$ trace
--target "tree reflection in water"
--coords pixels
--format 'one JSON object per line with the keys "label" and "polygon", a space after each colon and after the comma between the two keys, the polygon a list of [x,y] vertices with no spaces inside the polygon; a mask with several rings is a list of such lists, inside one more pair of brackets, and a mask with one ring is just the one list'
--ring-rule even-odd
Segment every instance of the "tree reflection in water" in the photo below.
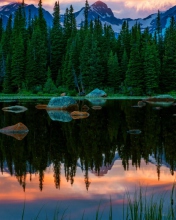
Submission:
{"label": "tree reflection in water", "polygon": [[[140,101],[130,100],[109,100],[103,105],[101,110],[97,111],[93,110],[91,102],[85,101],[79,105],[88,105],[90,117],[80,120],[75,120],[65,123],[51,120],[45,110],[39,110],[35,108],[36,103],[32,102],[16,103],[27,107],[29,111],[19,114],[8,113],[0,111],[0,128],[22,121],[29,129],[29,133],[21,142],[11,137],[0,134],[0,158],[1,172],[7,167],[11,175],[15,175],[18,181],[25,191],[26,173],[39,173],[39,187],[42,191],[44,184],[44,172],[51,163],[53,164],[55,188],[60,188],[61,163],[64,167],[66,180],[73,184],[76,173],[77,166],[79,165],[84,173],[84,180],[87,191],[91,183],[89,179],[89,170],[98,175],[105,175],[107,171],[113,166],[113,161],[117,152],[121,159],[124,169],[128,171],[129,165],[129,160],[132,160],[132,165],[139,169],[142,157],[146,163],[152,160],[156,165],[156,172],[159,179],[160,173],[160,167],[162,163],[170,167],[171,176],[176,168],[176,156],[175,152],[176,134],[176,118],[172,116],[176,111],[176,106],[172,106],[156,111],[148,104],[141,108],[130,108]],[[136,135],[127,133],[128,130],[137,129],[143,132]],[[8,103],[1,103],[1,108],[6,107]]]}

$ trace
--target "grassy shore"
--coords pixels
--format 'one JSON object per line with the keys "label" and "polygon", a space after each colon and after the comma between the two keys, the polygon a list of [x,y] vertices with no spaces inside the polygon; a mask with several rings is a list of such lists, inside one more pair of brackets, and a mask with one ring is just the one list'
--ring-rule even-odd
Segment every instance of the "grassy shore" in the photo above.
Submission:
{"label": "grassy shore", "polygon": [[[45,95],[47,94],[41,95],[33,94],[29,95],[21,94],[0,94],[0,101],[9,100],[41,100],[39,99],[47,100],[53,97],[57,97],[60,95],[55,94],[51,94]],[[117,95],[110,95],[106,97],[101,97],[101,99],[110,100],[108,99],[120,100],[127,99],[131,100],[133,99],[138,100],[147,98],[147,96],[133,96]],[[98,99],[96,98],[87,98],[84,96],[71,96],[75,99],[81,99],[79,100],[86,99]]]}

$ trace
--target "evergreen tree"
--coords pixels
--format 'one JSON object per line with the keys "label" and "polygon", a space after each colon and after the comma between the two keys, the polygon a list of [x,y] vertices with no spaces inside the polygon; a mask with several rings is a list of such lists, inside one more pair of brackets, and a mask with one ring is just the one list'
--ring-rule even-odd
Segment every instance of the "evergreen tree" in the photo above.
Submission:
{"label": "evergreen tree", "polygon": [[34,30],[33,33],[32,37],[31,42],[28,43],[27,58],[28,56],[27,62],[26,75],[26,79],[27,87],[30,89],[35,90],[36,87],[40,86],[42,87],[46,81],[46,68],[47,60],[46,47],[44,39],[42,35],[42,33],[39,26],[37,25]]}
{"label": "evergreen tree", "polygon": [[[67,50],[63,66],[63,80],[64,84],[68,89],[73,90],[77,87],[78,89],[79,88],[78,81],[78,76],[79,72],[77,62],[79,58],[79,56],[77,54],[77,43],[76,39],[71,39],[73,38],[69,39],[67,46]],[[78,92],[80,92],[79,89],[78,90]]]}
{"label": "evergreen tree", "polygon": [[8,55],[11,55],[12,51],[12,15],[10,15],[6,26],[5,33],[3,34],[2,41],[2,47],[5,58],[6,59]]}
{"label": "evergreen tree", "polygon": [[175,70],[176,62],[176,52],[175,54],[176,46],[176,24],[173,16],[170,21],[170,25],[167,29],[165,35],[165,52],[163,60],[163,69],[162,74],[160,78],[160,85],[163,91],[166,92],[170,91],[175,90],[176,74],[176,68]]}
{"label": "evergreen tree", "polygon": [[108,76],[107,83],[109,87],[113,88],[115,92],[119,91],[119,87],[121,82],[121,73],[118,61],[117,54],[113,55],[113,52],[111,51],[109,56],[108,63]]}
{"label": "evergreen tree", "polygon": [[19,92],[22,87],[22,85],[24,78],[24,65],[25,61],[24,54],[24,48],[23,41],[21,33],[18,37],[16,37],[14,44],[15,47],[14,48],[12,56],[12,65],[11,80],[14,92],[18,91]]}
{"label": "evergreen tree", "polygon": [[128,67],[128,59],[127,54],[125,48],[122,56],[121,65],[121,77],[122,83],[125,79],[126,74]]}
{"label": "evergreen tree", "polygon": [[43,0],[39,0],[38,7],[38,16],[37,23],[39,27],[43,37],[45,40],[46,42],[47,40],[47,26],[46,21],[43,14],[42,1]]}
{"label": "evergreen tree", "polygon": [[53,25],[51,31],[51,66],[50,64],[52,75],[52,79],[53,79],[55,83],[57,78],[58,73],[60,73],[59,71],[61,68],[62,60],[62,56],[64,52],[63,43],[62,28],[60,22],[60,11],[59,2],[56,2],[54,7],[53,18]]}
{"label": "evergreen tree", "polygon": [[152,95],[152,94],[157,92],[158,91],[159,83],[160,68],[160,64],[159,60],[158,53],[156,46],[154,43],[150,43],[145,46],[144,62],[144,70],[145,82],[145,86],[146,94],[148,95]]}
{"label": "evergreen tree", "polygon": [[3,25],[3,21],[1,15],[0,17],[0,41],[1,43],[3,32],[4,32]]}
{"label": "evergreen tree", "polygon": [[47,80],[44,86],[43,90],[45,93],[49,93],[53,94],[57,92],[57,89],[51,77],[51,71],[49,67],[48,69],[47,76]]}
{"label": "evergreen tree", "polygon": [[64,40],[63,45],[64,43],[64,48],[66,48],[67,42],[69,38],[75,36],[77,30],[76,25],[76,21],[75,16],[73,12],[74,12],[72,5],[71,5],[69,10],[67,7],[64,15],[64,20],[63,35],[64,35],[63,38]]}
{"label": "evergreen tree", "polygon": [[11,78],[11,58],[9,54],[7,57],[6,63],[6,67],[4,79],[3,84],[3,92],[8,94],[11,93],[12,93]]}
{"label": "evergreen tree", "polygon": [[0,43],[0,91],[2,91],[2,86],[5,73],[5,59],[2,48],[2,46]]}
{"label": "evergreen tree", "polygon": [[101,88],[103,87],[104,77],[103,73],[103,69],[101,61],[101,54],[100,49],[98,45],[98,43],[96,39],[92,39],[91,53],[89,59],[89,65],[90,63],[89,70],[89,77],[90,79],[89,84],[91,89],[97,88],[97,87]]}
{"label": "evergreen tree", "polygon": [[90,32],[88,30],[88,34],[87,32],[83,45],[80,55],[80,65],[81,79],[85,89],[87,91],[89,88],[91,80],[90,69],[90,60],[92,44],[92,37]]}
{"label": "evergreen tree", "polygon": [[87,0],[86,0],[84,10],[84,29],[87,30],[89,25],[88,19],[89,9],[89,5]]}
{"label": "evergreen tree", "polygon": [[142,95],[144,90],[144,74],[142,61],[141,50],[141,37],[140,26],[138,26],[137,24],[132,28],[131,45],[131,49],[130,58],[128,66],[128,71],[127,69],[126,75],[125,84],[127,88],[127,92],[131,95]]}

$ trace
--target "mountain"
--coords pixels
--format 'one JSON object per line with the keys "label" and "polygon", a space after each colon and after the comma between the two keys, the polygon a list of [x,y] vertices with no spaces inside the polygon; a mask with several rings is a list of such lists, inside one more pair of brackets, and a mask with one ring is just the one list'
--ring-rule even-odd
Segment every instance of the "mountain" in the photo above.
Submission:
{"label": "mountain", "polygon": [[[0,7],[0,16],[2,17],[3,21],[4,28],[6,26],[8,19],[11,13],[13,18],[15,11],[19,8],[20,4],[21,3],[17,3],[13,2],[13,3],[8,4]],[[25,4],[25,10],[26,16],[28,19],[29,11],[31,11],[31,18],[33,18],[37,16],[38,14],[38,8],[33,5],[34,4],[29,5]],[[44,18],[46,19],[48,27],[49,26],[53,25],[52,24],[53,17],[52,16],[49,12],[44,9],[43,10]]]}
{"label": "mountain", "polygon": [[[149,31],[153,34],[156,28],[156,21],[157,13],[149,15],[148,17],[141,19],[143,18],[133,19],[128,18],[120,19],[115,17],[112,11],[105,3],[101,1],[98,1],[96,2],[90,6],[89,11],[88,20],[95,20],[93,19],[99,18],[103,25],[104,24],[111,25],[115,33],[117,33],[117,34],[121,31],[122,25],[124,21],[128,21],[130,30],[134,24],[139,23],[140,23],[141,27],[142,31],[143,30],[147,27],[149,27]],[[6,25],[8,18],[10,14],[14,15],[14,13],[17,9],[19,7],[20,3],[11,3],[7,5],[5,5],[0,7],[0,14],[3,18],[4,26]],[[176,6],[173,7],[166,11],[161,13],[161,21],[162,33],[164,34],[166,29],[169,25],[171,16],[174,16],[175,20],[176,18]],[[29,10],[31,11],[31,16],[33,17],[37,16],[38,12],[38,9],[33,4],[29,5],[25,4],[25,9],[26,15],[28,18]],[[84,6],[80,11],[76,12],[75,13],[78,29],[81,25],[81,24],[84,20]],[[47,22],[47,25],[50,26],[52,25],[52,21],[53,17],[52,16],[49,12],[44,9],[43,10],[44,16]],[[61,17],[61,23],[63,23],[64,16],[62,14]]]}
{"label": "mountain", "polygon": [[[106,23],[113,25],[119,26],[117,25],[120,25],[121,26],[123,21],[122,20],[115,17],[111,9],[104,3],[100,1],[98,1],[96,2],[90,6],[88,18],[89,21],[92,20],[99,18],[103,24]],[[76,12],[75,15],[78,27],[80,26],[84,19],[84,6],[80,11]]]}
{"label": "mountain", "polygon": [[[157,13],[149,15],[149,16],[145,18],[131,19],[129,18],[119,19],[115,17],[112,11],[106,4],[101,1],[97,1],[97,2],[90,6],[89,13],[89,21],[99,17],[103,25],[104,24],[111,25],[114,31],[118,34],[120,31],[122,27],[122,25],[124,21],[128,21],[130,30],[134,24],[139,23],[140,23],[141,27],[141,30],[143,30],[147,27],[149,27],[149,31],[153,34],[156,28],[156,23]],[[169,26],[171,15],[172,17],[173,15],[176,20],[176,5],[165,12],[160,13],[161,19],[161,23],[162,31],[163,35],[165,33],[165,29]],[[84,19],[84,8],[81,9],[81,10],[75,13],[75,15],[78,27],[80,27],[81,24]]]}

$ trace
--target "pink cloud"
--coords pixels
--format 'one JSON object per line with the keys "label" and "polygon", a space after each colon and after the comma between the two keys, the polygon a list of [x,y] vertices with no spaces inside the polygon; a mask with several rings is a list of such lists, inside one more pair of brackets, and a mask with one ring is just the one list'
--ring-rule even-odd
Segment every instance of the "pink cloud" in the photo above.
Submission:
{"label": "pink cloud", "polygon": [[[158,10],[163,11],[167,10],[168,9],[176,4],[175,0],[107,0],[102,0],[103,2],[107,4],[107,6],[113,10],[115,16],[119,18],[137,18],[141,17],[143,18],[153,13],[157,13]],[[62,15],[65,11],[66,7],[69,7],[72,3],[75,12],[79,10],[83,7],[84,7],[85,1],[79,0],[60,0],[60,7]],[[47,10],[49,10],[52,14],[54,4],[56,0],[48,0],[50,1],[43,0],[43,7]],[[37,6],[38,2],[38,0],[26,0],[25,3],[29,4],[33,4]],[[8,4],[9,3],[14,1],[12,0],[8,0],[4,1],[0,0],[0,5]],[[96,2],[96,0],[89,0],[89,5],[90,5]]]}

